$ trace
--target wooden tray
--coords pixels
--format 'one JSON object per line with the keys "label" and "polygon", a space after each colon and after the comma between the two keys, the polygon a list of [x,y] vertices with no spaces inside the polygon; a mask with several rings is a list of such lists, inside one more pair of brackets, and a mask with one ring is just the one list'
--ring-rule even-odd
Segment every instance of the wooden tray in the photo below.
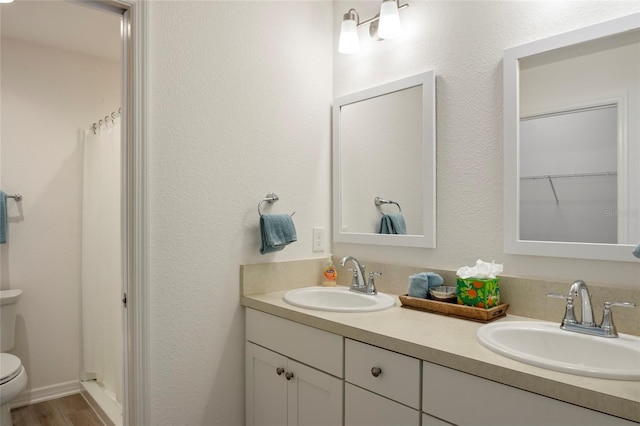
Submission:
{"label": "wooden tray", "polygon": [[486,323],[505,316],[508,308],[510,304],[501,304],[495,307],[487,309],[432,300],[412,297],[407,295],[399,295],[402,307],[450,316]]}

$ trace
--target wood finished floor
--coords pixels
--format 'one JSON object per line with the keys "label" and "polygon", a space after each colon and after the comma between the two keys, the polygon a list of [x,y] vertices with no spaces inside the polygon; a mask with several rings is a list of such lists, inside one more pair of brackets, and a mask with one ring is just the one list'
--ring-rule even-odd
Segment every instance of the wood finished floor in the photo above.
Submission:
{"label": "wood finished floor", "polygon": [[104,426],[95,413],[80,394],[75,394],[54,400],[46,401],[18,408],[11,410],[12,418],[14,426]]}

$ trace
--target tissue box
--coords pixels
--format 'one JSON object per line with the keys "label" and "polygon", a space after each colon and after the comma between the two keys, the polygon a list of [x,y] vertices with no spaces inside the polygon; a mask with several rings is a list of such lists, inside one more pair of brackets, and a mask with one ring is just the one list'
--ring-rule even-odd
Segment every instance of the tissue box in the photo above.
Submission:
{"label": "tissue box", "polygon": [[494,307],[500,304],[499,281],[499,277],[488,279],[466,278],[468,279],[457,278],[457,303],[486,309]]}

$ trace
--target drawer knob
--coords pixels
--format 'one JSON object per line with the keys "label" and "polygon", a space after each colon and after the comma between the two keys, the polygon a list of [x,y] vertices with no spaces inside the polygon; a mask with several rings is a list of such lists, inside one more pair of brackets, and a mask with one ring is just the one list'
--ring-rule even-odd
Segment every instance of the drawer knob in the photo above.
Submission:
{"label": "drawer knob", "polygon": [[285,370],[284,368],[280,367],[279,366],[276,370],[277,375],[279,375],[279,376],[283,374]]}
{"label": "drawer knob", "polygon": [[374,377],[378,377],[382,372],[381,368],[377,367],[372,367],[371,372],[371,373]]}
{"label": "drawer knob", "polygon": [[287,372],[285,375],[285,376],[288,381],[292,379],[294,376],[295,375],[291,372]]}

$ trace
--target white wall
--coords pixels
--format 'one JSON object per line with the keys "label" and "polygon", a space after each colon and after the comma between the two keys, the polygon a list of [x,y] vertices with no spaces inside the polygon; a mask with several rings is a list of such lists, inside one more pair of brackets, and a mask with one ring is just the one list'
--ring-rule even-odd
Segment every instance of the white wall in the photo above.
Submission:
{"label": "white wall", "polygon": [[2,189],[8,193],[22,193],[22,202],[8,201],[9,224],[8,244],[0,246],[0,255],[2,288],[18,288],[25,291],[19,303],[15,354],[20,357],[28,372],[27,391],[79,379],[81,342],[80,294],[81,262],[82,149],[78,131],[119,107],[119,65],[112,62],[18,41],[2,39],[2,70],[1,163]]}
{"label": "white wall", "polygon": [[640,274],[640,262],[629,263],[508,255],[503,252],[503,185],[502,55],[505,49],[571,30],[640,11],[640,2],[542,1],[511,2],[459,1],[411,1],[408,9],[399,11],[405,32],[401,38],[379,42],[368,39],[367,28],[360,28],[361,52],[355,55],[342,55],[337,52],[340,19],[350,7],[356,7],[362,20],[374,16],[379,8],[379,2],[336,1],[334,16],[334,96],[340,96],[431,69],[436,72],[437,122],[437,249],[418,249],[336,244],[333,250],[337,256],[350,255],[376,261],[454,270],[463,265],[471,265],[479,258],[504,262],[506,275],[573,281],[577,278],[585,279],[589,283],[626,287],[638,286]]}
{"label": "white wall", "polygon": [[[325,253],[312,253],[312,226],[330,227],[330,152],[332,81],[332,3],[324,1],[294,2],[157,2],[150,3],[149,100],[149,217],[150,343],[150,425],[244,424],[244,322],[239,300],[239,264],[325,257]],[[277,193],[281,200],[266,209],[276,213],[293,212],[299,240],[278,253],[260,256],[257,204],[269,191]]]}

